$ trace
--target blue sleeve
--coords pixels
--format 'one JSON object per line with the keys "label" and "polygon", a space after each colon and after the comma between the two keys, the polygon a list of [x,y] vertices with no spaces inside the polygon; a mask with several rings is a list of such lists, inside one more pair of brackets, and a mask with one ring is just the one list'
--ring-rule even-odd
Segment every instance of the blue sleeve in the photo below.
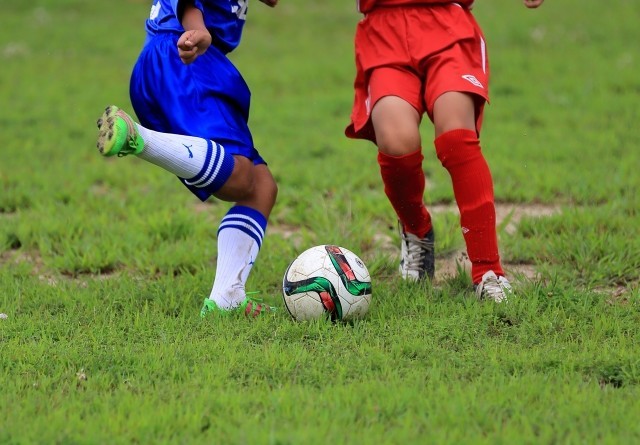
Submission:
{"label": "blue sleeve", "polygon": [[200,10],[203,14],[204,16],[204,7],[201,1],[199,0],[194,0],[194,6]]}
{"label": "blue sleeve", "polygon": [[174,14],[177,19],[181,22],[184,10],[186,4],[191,3],[204,14],[204,11],[202,3],[200,0],[170,0],[171,7]]}
{"label": "blue sleeve", "polygon": [[170,2],[171,8],[173,13],[176,17],[181,18],[179,15],[180,8],[183,8],[184,0],[170,0]]}

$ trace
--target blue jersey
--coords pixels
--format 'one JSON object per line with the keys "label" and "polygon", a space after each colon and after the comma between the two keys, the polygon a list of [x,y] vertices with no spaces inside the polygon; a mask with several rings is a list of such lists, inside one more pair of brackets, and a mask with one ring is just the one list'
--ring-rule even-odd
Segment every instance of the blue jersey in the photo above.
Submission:
{"label": "blue jersey", "polygon": [[[193,4],[202,12],[205,24],[212,36],[212,43],[225,54],[233,50],[239,45],[248,7],[248,0],[193,0]],[[155,0],[151,10],[150,15],[146,22],[147,42],[157,34],[165,32],[181,33],[185,31],[181,23],[181,14],[184,7],[185,0]]]}

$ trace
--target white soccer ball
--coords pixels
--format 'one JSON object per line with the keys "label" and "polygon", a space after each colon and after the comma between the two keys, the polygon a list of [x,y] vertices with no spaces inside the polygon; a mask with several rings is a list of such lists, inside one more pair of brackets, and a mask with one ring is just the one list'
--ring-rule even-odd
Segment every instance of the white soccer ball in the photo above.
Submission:
{"label": "white soccer ball", "polygon": [[341,320],[347,321],[362,318],[367,314],[371,302],[372,288],[370,275],[364,263],[357,255],[345,248],[333,245],[319,245],[304,251],[288,266],[283,278],[283,295],[285,306],[295,320],[302,321],[328,318],[334,321]]}

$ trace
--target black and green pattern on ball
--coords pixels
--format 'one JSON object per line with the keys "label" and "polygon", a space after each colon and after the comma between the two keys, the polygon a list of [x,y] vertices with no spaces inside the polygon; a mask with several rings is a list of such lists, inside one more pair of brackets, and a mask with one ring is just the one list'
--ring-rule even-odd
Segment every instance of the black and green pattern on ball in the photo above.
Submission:
{"label": "black and green pattern on ball", "polygon": [[[341,302],[333,285],[329,280],[324,277],[315,277],[296,282],[290,282],[286,277],[288,274],[288,269],[285,277],[283,289],[285,294],[288,296],[310,292],[316,292],[320,297],[322,303],[325,310],[333,321],[342,319],[343,313]],[[287,309],[291,312],[287,305]]]}
{"label": "black and green pattern on ball", "polygon": [[355,274],[340,247],[334,246],[324,246],[343,284],[349,293],[356,296],[371,294],[372,290],[371,282],[364,282],[356,279]]}

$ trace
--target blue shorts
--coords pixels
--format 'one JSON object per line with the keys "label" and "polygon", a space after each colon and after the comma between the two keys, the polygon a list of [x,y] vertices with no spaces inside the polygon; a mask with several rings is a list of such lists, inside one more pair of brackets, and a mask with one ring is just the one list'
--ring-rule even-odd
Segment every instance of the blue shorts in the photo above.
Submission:
{"label": "blue shorts", "polygon": [[[155,131],[193,136],[211,140],[223,146],[228,153],[244,156],[253,161],[254,165],[266,163],[254,146],[248,123],[251,93],[241,74],[228,58],[213,45],[190,65],[183,64],[178,55],[177,44],[179,35],[174,33],[163,33],[151,38],[144,47],[133,69],[130,84],[130,97],[135,112],[142,126]],[[210,196],[209,192],[184,184],[203,201]]]}

